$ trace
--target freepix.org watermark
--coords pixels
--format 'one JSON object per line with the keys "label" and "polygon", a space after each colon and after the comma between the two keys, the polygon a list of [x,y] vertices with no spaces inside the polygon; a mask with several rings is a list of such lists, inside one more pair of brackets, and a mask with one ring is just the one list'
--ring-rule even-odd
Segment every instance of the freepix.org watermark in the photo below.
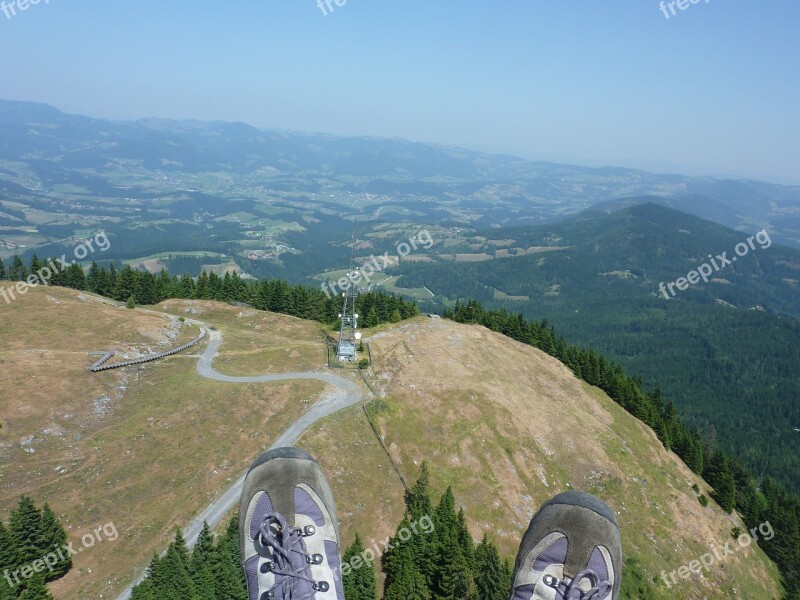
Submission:
{"label": "freepix.org watermark", "polygon": [[348,272],[347,276],[331,283],[323,281],[321,288],[328,298],[337,295],[364,280],[368,286],[376,272],[381,272],[387,267],[397,265],[402,257],[406,257],[421,246],[427,250],[433,246],[434,242],[428,230],[421,230],[406,242],[401,242],[396,248],[396,256],[389,256],[388,251],[378,257],[372,256],[356,271]]}
{"label": "freepix.org watermark", "polygon": [[95,236],[82,242],[73,249],[74,257],[68,262],[66,254],[51,260],[36,272],[29,275],[26,281],[17,282],[14,286],[0,287],[0,295],[8,305],[16,298],[15,292],[20,296],[26,294],[29,287],[36,287],[40,285],[48,285],[51,278],[65,270],[77,260],[83,260],[96,251],[105,252],[110,248],[110,242],[104,232],[98,232]]}
{"label": "freepix.org watermark", "polygon": [[757,542],[761,539],[768,541],[773,540],[775,533],[769,521],[751,529],[749,533],[744,533],[738,536],[734,542],[727,542],[722,549],[712,544],[709,552],[669,573],[662,570],[661,577],[668,589],[679,583],[677,577],[687,581],[692,575],[699,575],[703,569],[708,573],[714,565],[723,561],[750,546],[753,542]]}
{"label": "freepix.org watermark", "polygon": [[347,0],[317,0],[317,5],[320,10],[324,16],[328,16],[328,14],[334,12],[334,5],[338,7],[344,6],[347,2]]}
{"label": "freepix.org watermark", "polygon": [[[345,576],[352,572],[365,566],[370,565],[386,551],[391,550],[394,546],[391,541],[391,536],[380,542],[375,542],[371,547],[367,548],[360,554],[353,557],[334,572],[335,579],[339,580],[340,576]],[[410,524],[409,527],[403,527],[397,533],[397,539],[402,542],[406,542],[411,539],[412,535],[430,534],[436,529],[430,515],[426,515],[417,521]]]}
{"label": "freepix.org watermark", "polygon": [[0,3],[0,9],[6,17],[6,18],[10,20],[20,12],[26,12],[31,6],[35,6],[39,4],[43,1],[45,4],[49,4],[50,0],[2,0]]}
{"label": "freepix.org watermark", "polygon": [[[688,9],[690,5],[698,4],[702,0],[673,0],[666,2],[662,0],[659,6],[660,11],[664,14],[665,18],[669,19],[673,16],[677,16],[676,7],[681,11],[684,11]],[[704,0],[707,5],[711,0]]]}
{"label": "freepix.org watermark", "polygon": [[708,282],[711,275],[722,270],[737,261],[739,257],[744,257],[752,250],[757,248],[754,242],[758,242],[759,248],[768,249],[772,244],[771,238],[765,229],[747,238],[746,242],[739,242],[734,249],[736,255],[728,258],[727,251],[714,257],[709,253],[710,262],[703,263],[695,270],[690,271],[687,275],[667,284],[660,282],[659,289],[667,300],[676,295],[675,286],[680,292],[688,289],[689,285],[696,285],[701,279],[704,283]]}
{"label": "freepix.org watermark", "polygon": [[75,542],[70,542],[54,549],[40,558],[13,571],[6,569],[3,574],[12,588],[35,574],[41,573],[46,569],[52,572],[58,564],[104,541],[103,534],[106,541],[115,541],[118,537],[118,532],[115,523],[111,522],[94,529],[94,531],[84,534],[81,538],[81,546],[76,549]]}

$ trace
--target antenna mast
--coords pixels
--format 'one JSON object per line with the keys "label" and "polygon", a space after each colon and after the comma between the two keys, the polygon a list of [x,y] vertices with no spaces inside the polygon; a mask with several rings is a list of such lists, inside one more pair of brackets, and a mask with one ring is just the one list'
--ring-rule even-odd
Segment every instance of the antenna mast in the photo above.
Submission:
{"label": "antenna mast", "polygon": [[347,275],[350,285],[342,294],[343,298],[343,308],[339,316],[341,323],[337,352],[337,359],[341,362],[355,362],[356,356],[356,343],[361,337],[361,333],[357,331],[357,324],[359,316],[356,312],[356,303],[359,291],[356,282],[359,278],[355,263],[355,248],[357,239],[356,220],[354,219],[350,266]]}

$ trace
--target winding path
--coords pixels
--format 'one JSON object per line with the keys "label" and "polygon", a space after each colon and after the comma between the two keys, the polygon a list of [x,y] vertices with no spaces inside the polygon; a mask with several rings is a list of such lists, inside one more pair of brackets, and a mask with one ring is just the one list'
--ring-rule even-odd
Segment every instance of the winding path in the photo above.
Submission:
{"label": "winding path", "polygon": [[[362,400],[364,393],[359,385],[348,379],[325,373],[309,372],[293,372],[267,375],[234,377],[220,373],[213,368],[212,361],[218,354],[223,337],[219,331],[208,329],[209,341],[197,364],[197,372],[202,377],[217,381],[231,383],[262,383],[292,380],[316,380],[321,381],[333,387],[334,391],[326,392],[321,399],[306,413],[293,423],[281,434],[270,448],[293,445],[304,431],[318,421],[340,410],[356,404]],[[194,546],[206,521],[213,530],[239,501],[244,481],[243,474],[222,496],[200,513],[184,531],[186,542],[190,548]],[[144,574],[142,574],[118,596],[116,600],[129,600],[133,587],[142,581]],[[186,319],[206,331],[208,327],[204,322]]]}

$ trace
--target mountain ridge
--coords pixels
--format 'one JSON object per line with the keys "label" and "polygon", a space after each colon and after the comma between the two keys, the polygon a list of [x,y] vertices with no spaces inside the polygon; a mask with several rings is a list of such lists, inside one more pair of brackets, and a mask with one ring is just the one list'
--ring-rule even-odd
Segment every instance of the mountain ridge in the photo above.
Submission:
{"label": "mountain ridge", "polygon": [[[595,493],[609,501],[621,519],[626,556],[637,560],[625,575],[642,574],[654,599],[693,597],[700,589],[706,597],[731,597],[733,588],[742,589],[730,580],[731,573],[744,574],[743,564],[726,566],[726,574],[716,578],[713,574],[670,590],[661,583],[660,572],[678,568],[671,563],[679,555],[696,553],[711,541],[723,543],[732,525],[726,516],[708,529],[695,521],[705,515],[692,488],[692,475],[679,459],[664,449],[653,432],[597,390],[578,381],[562,363],[527,345],[482,328],[433,319],[405,323],[368,338],[374,358],[370,379],[378,398],[368,409],[382,439],[405,478],[412,482],[422,460],[428,462],[434,487],[439,493],[451,485],[459,508],[463,506],[473,538],[479,539],[487,532],[505,555],[512,557],[534,509],[560,490],[575,489]],[[363,524],[371,522],[358,503],[358,488],[369,475],[356,467],[367,454],[380,460],[381,446],[363,438],[364,432],[353,414],[342,413],[316,428],[304,441],[332,476],[339,503],[359,506],[346,530],[351,537]],[[401,509],[391,504],[386,521],[394,519]],[[639,469],[650,464],[648,473]]]}
{"label": "mountain ridge", "polygon": [[[796,488],[800,483],[800,462],[795,460],[799,446],[800,408],[796,402],[800,389],[795,370],[800,358],[800,304],[800,251],[774,244],[748,251],[747,255],[687,289],[665,297],[661,289],[725,252],[730,259],[736,256],[734,248],[748,238],[745,234],[656,204],[639,204],[607,215],[589,211],[562,222],[530,228],[494,229],[486,233],[520,248],[538,248],[537,252],[480,262],[424,264],[409,263],[396,270],[398,288],[430,287],[444,303],[472,297],[489,306],[553,323],[570,342],[593,347],[654,386],[660,386],[688,420],[761,475],[769,474]],[[739,441],[744,433],[751,441],[745,448]]]}

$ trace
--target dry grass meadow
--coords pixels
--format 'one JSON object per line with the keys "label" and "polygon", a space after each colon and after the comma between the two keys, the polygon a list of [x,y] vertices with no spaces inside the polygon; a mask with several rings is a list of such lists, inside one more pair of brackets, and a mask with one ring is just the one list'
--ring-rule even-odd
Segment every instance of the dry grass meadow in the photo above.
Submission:
{"label": "dry grass meadow", "polygon": [[[85,368],[95,360],[86,351],[113,349],[125,353],[144,353],[173,347],[197,335],[197,327],[178,321],[178,315],[197,318],[216,326],[225,336],[218,365],[222,371],[262,373],[292,365],[299,369],[321,364],[325,353],[316,324],[269,313],[242,316],[242,309],[214,303],[170,302],[150,310],[128,310],[88,294],[58,288],[36,289],[2,309],[0,361],[0,515],[5,521],[22,492],[41,504],[47,500],[66,526],[71,540],[112,521],[120,534],[117,540],[79,554],[69,575],[49,586],[57,598],[108,598],[141,571],[155,551],[161,551],[179,526],[185,525],[242,474],[252,460],[321,395],[325,385],[314,381],[271,384],[225,384],[198,378],[194,367],[205,342],[181,355],[147,365],[90,375]],[[158,310],[172,311],[176,316],[157,314]],[[229,342],[235,359],[227,355]]]}

